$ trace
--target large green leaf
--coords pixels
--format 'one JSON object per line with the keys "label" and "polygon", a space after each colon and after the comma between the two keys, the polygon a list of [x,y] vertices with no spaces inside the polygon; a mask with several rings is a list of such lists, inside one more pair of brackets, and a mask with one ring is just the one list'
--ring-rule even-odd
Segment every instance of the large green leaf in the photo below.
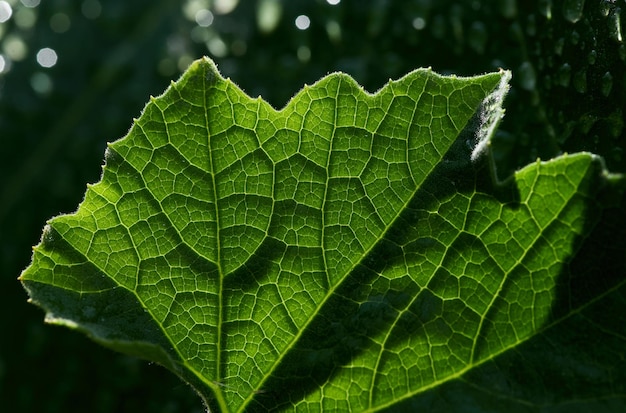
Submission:
{"label": "large green leaf", "polygon": [[618,180],[604,173],[600,159],[582,153],[530,165],[502,184],[493,184],[480,156],[500,118],[508,73],[504,72],[469,78],[445,77],[420,69],[369,96],[348,75],[332,74],[297,94],[283,110],[276,111],[260,98],[251,99],[228,80],[223,79],[209,59],[195,62],[161,97],[153,98],[126,137],[108,146],[102,181],[89,188],[77,212],[51,219],[21,279],[33,300],[47,311],[47,321],[80,329],[103,345],[161,363],[193,386],[211,408],[227,411],[286,409],[347,411],[428,408],[433,389],[461,385],[460,399],[489,375],[492,362],[515,355],[534,339],[549,337],[550,329],[582,314],[580,309],[624,290],[623,281],[611,284],[559,314],[552,311],[571,257],[592,227],[584,217],[602,207],[592,201],[603,185]]}

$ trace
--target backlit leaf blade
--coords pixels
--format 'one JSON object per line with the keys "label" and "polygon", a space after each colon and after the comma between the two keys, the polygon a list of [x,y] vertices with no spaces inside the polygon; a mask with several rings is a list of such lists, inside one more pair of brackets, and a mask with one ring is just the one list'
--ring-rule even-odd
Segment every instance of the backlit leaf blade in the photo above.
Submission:
{"label": "backlit leaf blade", "polygon": [[445,78],[423,69],[414,72],[369,96],[348,76],[335,73],[304,89],[280,112],[259,98],[253,100],[219,74],[208,58],[197,62],[160,97],[152,99],[127,136],[109,146],[101,182],[90,187],[77,213],[52,219],[34,253],[33,263],[20,277],[34,301],[46,309],[49,321],[76,327],[108,347],[158,361],[192,384],[210,406],[226,411],[299,407],[368,410],[383,409],[454,378],[537,334],[548,317],[556,278],[583,228],[582,219],[591,182],[598,177],[596,158],[583,154],[525,168],[505,189],[495,189],[475,174],[465,142],[455,143],[482,103],[491,122],[498,122],[500,107],[491,103],[506,90],[507,72],[470,78]]}

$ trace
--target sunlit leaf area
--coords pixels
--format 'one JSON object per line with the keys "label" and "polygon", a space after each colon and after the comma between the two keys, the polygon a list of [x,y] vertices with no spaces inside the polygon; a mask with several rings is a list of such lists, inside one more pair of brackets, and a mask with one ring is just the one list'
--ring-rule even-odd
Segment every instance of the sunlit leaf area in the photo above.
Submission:
{"label": "sunlit leaf area", "polygon": [[125,1],[1,0],[0,9],[0,309],[4,331],[0,340],[0,412],[86,412],[321,411],[508,411],[512,412],[625,411],[626,393],[626,173],[624,1],[612,1],[310,1],[257,0]]}

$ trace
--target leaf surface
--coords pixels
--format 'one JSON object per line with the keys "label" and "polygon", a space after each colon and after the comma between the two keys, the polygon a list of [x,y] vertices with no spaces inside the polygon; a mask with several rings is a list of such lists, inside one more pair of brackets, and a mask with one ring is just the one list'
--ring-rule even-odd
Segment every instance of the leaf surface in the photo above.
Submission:
{"label": "leaf surface", "polygon": [[501,101],[506,88],[507,72],[467,78],[442,77],[429,70],[417,70],[369,95],[348,76],[335,72],[301,91],[278,112],[260,98],[252,99],[223,77],[208,58],[198,61],[160,97],[152,99],[126,137],[109,145],[101,182],[89,187],[77,212],[51,219],[21,279],[33,300],[47,311],[47,321],[80,329],[95,340],[114,349],[159,362],[193,386],[212,409],[230,411],[285,409],[367,411],[400,408],[436,387],[453,382],[541,333],[553,319],[552,307],[562,271],[587,229],[585,219],[597,182],[605,180],[600,159],[583,153],[528,166],[503,185],[494,185],[467,144],[478,125],[480,147],[488,148],[488,139],[501,115]]}

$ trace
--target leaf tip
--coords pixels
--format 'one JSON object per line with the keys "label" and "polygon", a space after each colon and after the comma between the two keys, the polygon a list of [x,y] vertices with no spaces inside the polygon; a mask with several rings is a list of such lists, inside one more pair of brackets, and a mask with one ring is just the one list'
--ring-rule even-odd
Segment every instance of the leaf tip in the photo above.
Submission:
{"label": "leaf tip", "polygon": [[[479,109],[479,125],[476,131],[474,145],[470,158],[473,163],[477,162],[480,159],[486,154],[491,158],[490,150],[492,137],[497,129],[505,113],[503,106],[504,99],[510,88],[511,71],[500,68],[499,72],[500,80],[498,84],[482,102]],[[494,159],[489,160],[492,178],[494,182],[500,182],[496,171]]]}

